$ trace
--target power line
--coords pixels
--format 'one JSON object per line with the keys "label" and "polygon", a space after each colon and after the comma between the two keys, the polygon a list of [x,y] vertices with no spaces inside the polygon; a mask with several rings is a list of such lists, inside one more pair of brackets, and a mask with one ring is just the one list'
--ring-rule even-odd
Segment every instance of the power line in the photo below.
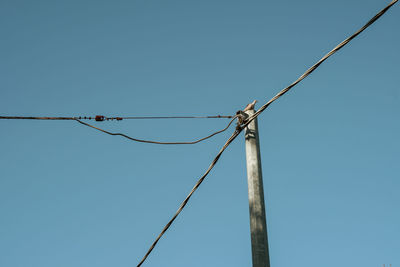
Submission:
{"label": "power line", "polygon": [[399,0],[393,0],[389,4],[372,18],[362,27],[357,31],[349,37],[344,40],[329,52],[316,63],[311,67],[302,75],[295,81],[287,87],[282,90],[276,95],[266,103],[254,114],[249,118],[249,122],[250,122],[266,109],[269,105],[283,95],[309,75],[323,63],[327,59],[342,48],[348,43],[371,25],[383,15],[390,8]]}
{"label": "power line", "polygon": [[157,237],[150,247],[145,255],[142,259],[137,266],[137,267],[141,266],[150,254],[158,242],[165,233],[169,228],[186,205],[193,194],[198,188],[204,180],[209,173],[211,171],[218,161],[220,157],[225,150],[238,135],[239,135],[243,128],[240,128],[235,131],[221,149],[208,168],[205,173],[201,176],[185,199],[181,204],[178,209],[174,215],[170,220],[164,227],[161,232]]}
{"label": "power line", "polygon": [[[93,117],[42,117],[4,116],[0,116],[0,119],[14,119],[37,120],[73,120],[78,122],[84,125],[113,136],[121,136],[130,140],[138,142],[155,144],[170,145],[181,145],[196,144],[210,138],[227,130],[231,125],[237,116],[238,115],[230,116],[223,116],[219,115],[215,116],[175,116],[167,117],[169,116],[159,117],[106,117],[99,115]],[[83,119],[99,121],[111,120],[134,119],[193,119],[218,118],[231,118],[231,119],[227,126],[221,130],[215,132],[207,136],[193,141],[173,142],[166,142],[147,140],[142,139],[134,138],[122,133],[113,133],[87,123],[80,121]]]}
{"label": "power line", "polygon": [[124,119],[211,119],[230,118],[234,118],[234,116],[220,115],[216,115],[212,116],[153,116],[135,117],[121,117]]}
{"label": "power line", "polygon": [[24,116],[0,116],[0,119],[16,119],[33,120],[73,120],[76,118],[72,117],[42,117]]}
{"label": "power line", "polygon": [[236,114],[230,121],[226,127],[203,138],[194,141],[178,142],[164,142],[147,140],[139,139],[131,137],[121,133],[113,133],[84,122],[80,121],[81,120],[76,119],[76,121],[84,125],[92,128],[107,134],[114,136],[121,136],[133,141],[145,143],[157,144],[170,145],[178,145],[191,144],[195,144],[210,138],[214,136],[227,130],[236,118]]}
{"label": "power line", "polygon": [[242,124],[238,126],[233,134],[229,138],[218,153],[204,174],[200,178],[180,206],[174,215],[170,220],[164,227],[161,232],[156,238],[142,259],[136,267],[140,267],[144,262],[153,250],[162,236],[163,236],[181,212],[188,202],[192,195],[198,188],[216,164],[222,154],[226,149],[249,123],[257,117],[273,102],[279,98],[304,79],[308,76],[324,62],[324,61],[343,47],[372,24],[384,14],[389,8],[395,4],[399,0],[393,0],[392,2],[378,13],[356,32],[342,42],[329,52],[310,68],[294,82],[287,87],[282,90],[270,100],[265,104],[253,115],[245,120]]}
{"label": "power line", "polygon": [[235,116],[222,115],[200,116],[144,116],[112,117],[108,117],[101,115],[97,115],[95,116],[90,116],[68,117],[45,117],[23,116],[0,116],[0,119],[13,119],[36,120],[87,120],[104,121],[115,120],[119,121],[124,120],[141,119],[139,120],[162,119],[231,119]]}

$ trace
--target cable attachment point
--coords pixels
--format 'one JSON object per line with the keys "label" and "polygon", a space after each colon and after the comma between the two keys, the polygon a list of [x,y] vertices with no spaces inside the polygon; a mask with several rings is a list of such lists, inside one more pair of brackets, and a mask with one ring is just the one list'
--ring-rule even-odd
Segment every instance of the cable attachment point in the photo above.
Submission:
{"label": "cable attachment point", "polygon": [[238,119],[236,129],[238,131],[242,130],[243,127],[242,126],[247,120],[249,116],[248,114],[241,110],[240,110],[236,112],[236,116]]}
{"label": "cable attachment point", "polygon": [[124,119],[121,117],[106,117],[101,115],[97,115],[95,118],[96,121],[108,121],[112,120],[111,121],[115,120],[120,121]]}
{"label": "cable attachment point", "polygon": [[105,117],[101,115],[96,115],[95,120],[96,121],[104,121],[105,119]]}

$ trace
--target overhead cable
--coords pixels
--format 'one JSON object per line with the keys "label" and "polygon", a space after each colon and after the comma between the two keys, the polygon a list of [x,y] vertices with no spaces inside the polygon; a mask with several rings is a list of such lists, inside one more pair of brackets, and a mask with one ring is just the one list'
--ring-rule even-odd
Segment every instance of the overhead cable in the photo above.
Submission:
{"label": "overhead cable", "polygon": [[16,119],[33,120],[75,120],[75,118],[73,117],[42,117],[24,116],[0,116],[0,119]]}
{"label": "overhead cable", "polygon": [[131,137],[127,135],[120,133],[116,133],[110,132],[87,123],[83,122],[80,120],[76,119],[76,121],[84,125],[92,128],[107,134],[114,136],[121,136],[133,141],[145,143],[157,144],[168,145],[180,145],[195,144],[210,138],[214,136],[227,130],[233,122],[237,116],[233,116],[233,117],[225,128],[200,139],[193,141],[173,142],[163,142],[159,141],[145,140]]}
{"label": "overhead cable", "polygon": [[83,120],[90,120],[101,121],[118,120],[116,121],[137,119],[141,120],[160,119],[231,119],[235,116],[223,115],[199,116],[134,116],[122,117],[124,116],[116,117],[108,117],[101,115],[97,115],[95,116],[90,116],[68,117],[45,117],[23,116],[0,116],[0,119],[14,119],[37,120],[78,120],[76,119]]}
{"label": "overhead cable", "polygon": [[[78,122],[84,125],[113,136],[121,136],[130,140],[138,142],[155,144],[170,145],[183,145],[196,144],[210,138],[227,130],[231,125],[235,119],[237,115],[231,116],[223,116],[219,115],[215,116],[195,116],[155,117],[106,117],[99,115],[93,117],[42,117],[4,116],[0,116],[0,119],[15,119],[38,120],[73,120]],[[192,141],[170,142],[166,142],[149,140],[134,138],[122,133],[116,133],[110,132],[82,121],[82,119],[92,120],[93,119],[97,121],[131,119],[189,119],[192,118],[231,118],[230,122],[228,123],[226,127],[205,137]]]}
{"label": "overhead cable", "polygon": [[212,116],[148,116],[138,117],[140,116],[132,117],[121,117],[124,119],[213,119],[228,118],[232,118],[235,116],[221,115],[216,115]]}
{"label": "overhead cable", "polygon": [[249,123],[261,113],[273,102],[283,95],[309,75],[317,68],[327,59],[332,55],[338,51],[353,39],[366,29],[377,20],[391,7],[399,0],[394,0],[372,18],[362,27],[357,31],[349,37],[344,40],[324,56],[296,80],[291,84],[282,90],[266,103],[256,112],[249,118]]}
{"label": "overhead cable", "polygon": [[329,52],[310,68],[294,82],[287,87],[282,90],[270,100],[266,103],[255,113],[244,121],[243,124],[236,128],[235,132],[228,139],[216,156],[206,171],[199,179],[188,195],[182,203],[176,212],[166,225],[165,225],[160,234],[159,234],[137,266],[139,267],[143,264],[155,247],[160,239],[165,233],[181,212],[186,205],[193,194],[199,187],[206,177],[214,167],[222,154],[226,149],[249,123],[259,116],[270,104],[279,98],[287,92],[305,78],[309,75],[317,68],[328,58],[339,50],[372,24],[384,14],[389,8],[395,4],[399,0],[393,0],[392,2],[378,13],[371,19],[361,28],[356,32],[342,42]]}

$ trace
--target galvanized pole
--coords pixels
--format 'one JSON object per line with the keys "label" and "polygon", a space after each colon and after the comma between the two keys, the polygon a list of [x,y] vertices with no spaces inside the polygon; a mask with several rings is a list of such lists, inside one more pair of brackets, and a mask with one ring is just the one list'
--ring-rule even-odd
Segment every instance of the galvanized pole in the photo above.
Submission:
{"label": "galvanized pole", "polygon": [[[263,186],[261,162],[257,117],[246,127],[245,132],[246,159],[248,182],[249,209],[250,211],[250,229],[251,233],[252,255],[253,267],[270,267],[270,266],[267,231],[264,199]],[[253,108],[249,109],[244,112],[249,116],[255,113],[254,109]]]}

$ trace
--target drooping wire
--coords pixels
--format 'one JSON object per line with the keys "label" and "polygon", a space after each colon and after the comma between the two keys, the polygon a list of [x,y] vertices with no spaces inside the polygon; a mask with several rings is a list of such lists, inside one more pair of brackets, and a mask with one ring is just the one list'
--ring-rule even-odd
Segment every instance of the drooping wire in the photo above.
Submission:
{"label": "drooping wire", "polygon": [[81,121],[77,119],[74,119],[78,122],[84,125],[92,128],[107,134],[114,136],[121,136],[133,141],[145,143],[157,144],[170,145],[178,145],[195,144],[210,138],[214,136],[227,130],[231,125],[236,118],[236,114],[230,121],[226,127],[221,130],[220,130],[200,139],[194,141],[178,142],[164,142],[148,140],[139,139],[131,137],[121,133],[113,133],[100,128],[96,127],[92,125]]}
{"label": "drooping wire", "polygon": [[[15,119],[38,120],[74,120],[84,125],[113,136],[121,136],[133,141],[145,143],[157,144],[170,145],[177,145],[196,144],[200,142],[208,139],[227,130],[231,125],[235,119],[237,115],[231,116],[223,116],[219,115],[213,116],[169,116],[153,117],[107,117],[100,115],[93,117],[48,117],[8,116],[0,116],[0,119]],[[201,119],[208,118],[232,118],[226,127],[205,137],[198,139],[194,141],[174,142],[166,142],[147,140],[135,138],[129,136],[125,134],[119,133],[113,133],[87,123],[80,121],[83,119],[99,121],[117,120],[119,121],[125,119],[198,119],[201,118]]]}
{"label": "drooping wire", "polygon": [[161,232],[156,238],[146,253],[137,266],[140,267],[145,261],[153,250],[156,245],[161,238],[169,228],[186,205],[193,194],[198,188],[210,172],[214,167],[218,161],[222,154],[226,149],[236,138],[244,128],[248,126],[249,123],[255,119],[273,102],[283,95],[300,82],[310,74],[317,68],[328,58],[339,50],[348,43],[354,38],[367,28],[386,12],[389,8],[395,4],[399,0],[393,0],[388,6],[383,9],[355,33],[346,39],[328,53],[320,60],[310,68],[294,82],[290,85],[281,91],[275,96],[265,104],[255,113],[251,116],[239,127],[237,127],[235,131],[229,138],[218,153],[206,171],[199,179],[188,195],[182,203],[174,215],[170,220],[164,227]]}

